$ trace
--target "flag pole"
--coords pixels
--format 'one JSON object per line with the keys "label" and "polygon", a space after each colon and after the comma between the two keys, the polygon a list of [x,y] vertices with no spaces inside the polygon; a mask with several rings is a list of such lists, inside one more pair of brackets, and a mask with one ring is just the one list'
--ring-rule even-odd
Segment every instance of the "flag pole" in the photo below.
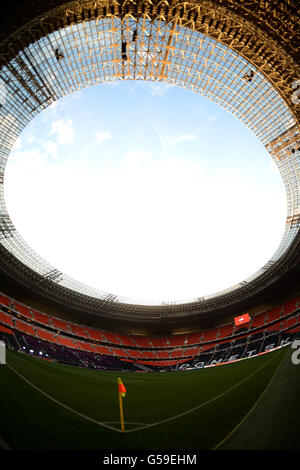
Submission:
{"label": "flag pole", "polygon": [[120,393],[120,388],[119,386],[122,382],[120,378],[118,378],[118,388],[119,400],[120,416],[121,426],[121,430],[123,433],[125,429],[124,426],[124,420],[123,405],[123,400],[121,391]]}

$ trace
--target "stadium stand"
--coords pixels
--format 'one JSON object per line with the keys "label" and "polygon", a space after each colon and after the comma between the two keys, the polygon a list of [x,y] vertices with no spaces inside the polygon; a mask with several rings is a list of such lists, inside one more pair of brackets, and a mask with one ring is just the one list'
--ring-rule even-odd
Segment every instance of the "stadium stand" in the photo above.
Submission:
{"label": "stadium stand", "polygon": [[85,327],[61,320],[16,302],[4,295],[0,295],[0,329],[1,337],[5,337],[9,346],[15,349],[27,350],[29,344],[40,350],[51,359],[75,364],[80,354],[80,364],[87,366],[96,367],[99,357],[108,357],[118,359],[118,367],[128,369],[128,361],[137,366],[142,365],[148,365],[151,370],[157,368],[180,368],[189,363],[211,365],[223,362],[227,362],[261,353],[266,349],[284,346],[287,341],[292,341],[293,337],[299,333],[300,327],[300,315],[299,311],[300,297],[295,297],[278,306],[256,314],[248,325],[236,328],[232,322],[210,330],[163,337],[146,337],[134,335],[126,335]]}

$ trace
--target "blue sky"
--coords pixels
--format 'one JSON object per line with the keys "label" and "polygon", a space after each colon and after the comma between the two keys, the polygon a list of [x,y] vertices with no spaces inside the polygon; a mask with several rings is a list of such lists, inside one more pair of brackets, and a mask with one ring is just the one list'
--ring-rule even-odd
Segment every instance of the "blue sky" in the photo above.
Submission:
{"label": "blue sky", "polygon": [[104,291],[131,298],[152,301],[188,300],[227,288],[251,275],[266,263],[277,249],[284,231],[286,212],[285,190],[279,174],[271,158],[256,137],[241,123],[222,108],[197,94],[177,87],[157,83],[125,81],[91,87],[63,98],[38,115],[27,127],[17,141],[9,158],[5,182],[5,198],[10,216],[25,241],[38,253],[57,268],[80,281]]}

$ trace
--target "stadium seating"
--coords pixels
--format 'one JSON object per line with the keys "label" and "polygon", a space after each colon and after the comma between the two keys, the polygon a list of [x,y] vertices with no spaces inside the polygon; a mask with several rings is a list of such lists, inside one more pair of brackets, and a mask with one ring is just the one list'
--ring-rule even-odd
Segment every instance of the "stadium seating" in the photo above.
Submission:
{"label": "stadium seating", "polygon": [[88,337],[95,340],[102,341],[106,338],[99,332],[100,331],[89,329],[91,328],[85,328],[84,330],[84,334],[81,336],[88,338]]}
{"label": "stadium seating", "polygon": [[132,339],[136,345],[136,346],[144,348],[149,348],[153,347],[150,343],[148,339],[143,337],[133,336]]}
{"label": "stadium seating", "polygon": [[9,298],[3,295],[0,295],[0,304],[7,306],[9,306]]}
{"label": "stadium seating", "polygon": [[155,350],[156,357],[159,359],[168,359],[170,358],[170,354],[169,350],[157,350],[156,352]]}
{"label": "stadium seating", "polygon": [[281,315],[282,306],[277,308],[273,309],[267,312],[267,322],[272,322],[279,319]]}
{"label": "stadium seating", "polygon": [[243,327],[236,328],[232,322],[210,330],[163,337],[146,337],[134,335],[126,335],[74,324],[32,309],[11,299],[4,295],[0,295],[0,320],[1,334],[7,334],[14,332],[21,334],[25,343],[29,338],[41,345],[45,343],[52,345],[51,354],[58,348],[63,356],[63,352],[74,359],[78,353],[83,354],[112,357],[137,365],[164,367],[177,367],[188,361],[199,361],[201,357],[215,363],[228,360],[232,357],[243,357],[252,346],[258,354],[271,337],[269,344],[273,345],[273,339],[283,332],[287,334],[296,334],[299,330],[300,315],[299,313],[300,297],[295,297],[281,305],[257,313],[251,320],[250,324]]}
{"label": "stadium seating", "polygon": [[38,323],[41,323],[45,325],[49,325],[50,326],[49,320],[48,316],[42,313],[35,311],[33,311],[33,320]]}
{"label": "stadium seating", "polygon": [[32,336],[36,336],[36,333],[33,327],[29,324],[25,322],[21,321],[17,319],[15,321],[15,328],[20,331],[22,331]]}
{"label": "stadium seating", "polygon": [[0,311],[0,322],[4,324],[5,325],[12,326],[10,327],[14,328],[13,318],[9,315],[5,313]]}
{"label": "stadium seating", "polygon": [[61,335],[58,335],[56,338],[56,342],[62,345],[67,346],[67,347],[76,349],[76,343],[71,340],[70,339],[65,337]]}
{"label": "stadium seating", "polygon": [[218,334],[218,339],[220,339],[228,337],[232,335],[234,331],[234,325],[226,325],[221,327],[220,328]]}
{"label": "stadium seating", "polygon": [[23,316],[32,319],[33,317],[33,315],[28,307],[21,304],[15,302],[15,307],[18,312]]}
{"label": "stadium seating", "polygon": [[216,338],[217,334],[217,330],[216,329],[214,330],[208,330],[204,332],[203,341],[204,342],[214,341],[218,338]]}
{"label": "stadium seating", "polygon": [[0,332],[8,334],[13,334],[13,330],[9,329],[10,328],[5,327],[2,325],[0,325]]}
{"label": "stadium seating", "polygon": [[168,346],[166,342],[166,338],[149,338],[149,343],[155,348],[167,348]]}
{"label": "stadium seating", "polygon": [[178,336],[170,337],[167,339],[167,343],[168,345],[173,347],[180,346],[184,346],[185,344],[186,335],[176,335]]}
{"label": "stadium seating", "polygon": [[73,334],[78,336],[81,337],[88,337],[88,335],[84,328],[80,326],[73,324],[71,324],[70,326]]}
{"label": "stadium seating", "polygon": [[284,303],[283,307],[284,311],[284,315],[288,315],[288,314],[293,312],[297,307],[299,304],[300,306],[300,298],[298,297],[296,297]]}
{"label": "stadium seating", "polygon": [[52,326],[56,328],[57,330],[68,331],[67,323],[57,319],[53,317],[50,319],[49,320]]}
{"label": "stadium seating", "polygon": [[54,343],[56,343],[56,338],[53,334],[46,330],[40,329],[40,328],[36,330],[37,332],[37,337],[38,337],[47,341]]}
{"label": "stadium seating", "polygon": [[[136,346],[136,345],[133,340],[130,336],[127,336],[119,334],[117,336],[119,340],[119,342],[118,343],[123,345],[124,346]],[[113,339],[112,335],[111,338],[112,339]]]}
{"label": "stadium seating", "polygon": [[257,315],[252,319],[251,324],[251,328],[258,328],[264,326],[266,317],[266,312],[264,312]]}

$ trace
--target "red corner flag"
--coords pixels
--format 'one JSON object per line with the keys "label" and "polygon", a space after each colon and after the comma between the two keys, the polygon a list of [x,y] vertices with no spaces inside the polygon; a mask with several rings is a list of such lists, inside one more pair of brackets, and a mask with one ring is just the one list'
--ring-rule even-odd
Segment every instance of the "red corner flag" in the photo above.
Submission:
{"label": "red corner flag", "polygon": [[123,407],[122,398],[124,398],[126,394],[126,389],[121,379],[122,378],[118,378],[118,389],[119,401],[120,413],[121,427],[121,431],[124,432],[125,430],[124,422],[124,418]]}
{"label": "red corner flag", "polygon": [[118,382],[118,388],[119,392],[123,398],[124,397],[125,397],[127,391],[121,379],[119,377]]}

